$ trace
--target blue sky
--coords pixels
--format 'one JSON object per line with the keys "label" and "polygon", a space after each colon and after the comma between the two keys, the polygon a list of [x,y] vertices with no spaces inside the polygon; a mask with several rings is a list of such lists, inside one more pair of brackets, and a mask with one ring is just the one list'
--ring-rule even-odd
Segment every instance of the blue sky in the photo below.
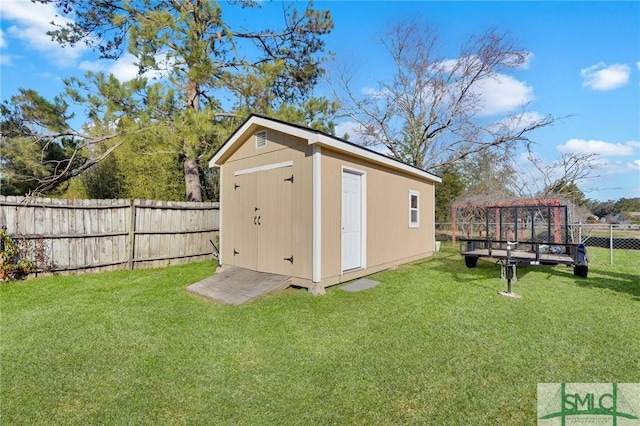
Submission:
{"label": "blue sky", "polygon": [[[557,160],[562,152],[591,152],[600,154],[599,164],[590,178],[579,185],[588,198],[601,200],[640,197],[640,2],[451,2],[315,1],[316,8],[328,8],[332,13],[336,29],[326,38],[327,47],[334,55],[333,63],[327,64],[329,78],[334,67],[349,66],[356,71],[352,90],[363,93],[377,87],[376,81],[390,78],[392,69],[379,42],[387,27],[403,19],[418,17],[436,30],[445,49],[444,54],[454,58],[462,42],[472,35],[482,33],[490,26],[508,32],[518,45],[531,52],[526,66],[501,77],[501,83],[488,85],[486,92],[486,114],[496,120],[517,108],[522,101],[529,101],[529,113],[567,117],[553,126],[534,133],[535,154],[547,163]],[[81,75],[88,70],[102,70],[112,72],[121,79],[133,78],[136,71],[132,58],[127,57],[112,63],[99,62],[93,53],[82,47],[61,49],[44,34],[56,13],[53,7],[33,4],[28,0],[3,0],[0,4],[1,22],[0,31],[0,99],[6,100],[16,93],[19,87],[34,89],[46,97],[52,97],[63,90],[62,78]],[[281,13],[281,3],[264,2],[261,12],[255,13],[229,11],[233,17],[257,28],[278,19]],[[353,129],[354,124],[345,119],[339,125],[337,135]],[[316,95],[329,94],[329,84],[325,81],[316,91]],[[527,164],[516,157],[524,175],[530,172]]]}

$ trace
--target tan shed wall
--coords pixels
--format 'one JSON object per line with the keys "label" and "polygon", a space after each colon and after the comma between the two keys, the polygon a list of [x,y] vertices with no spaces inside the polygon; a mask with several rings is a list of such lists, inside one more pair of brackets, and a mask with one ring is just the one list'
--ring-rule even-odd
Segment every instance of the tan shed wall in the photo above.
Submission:
{"label": "tan shed wall", "polygon": [[[434,183],[423,182],[399,172],[391,171],[339,153],[323,149],[322,166],[322,285],[326,286],[352,279],[431,255],[434,250]],[[366,268],[342,275],[341,266],[341,206],[342,186],[341,179],[343,167],[351,168],[365,172],[366,190]],[[418,191],[420,204],[420,228],[409,228],[409,190]]]}
{"label": "tan shed wall", "polygon": [[[429,256],[434,252],[434,183],[421,181],[401,172],[396,172],[322,146],[321,169],[321,211],[321,264],[321,288],[343,282]],[[221,169],[221,246],[223,266],[234,265],[234,236],[239,216],[239,207],[232,204],[236,171],[290,161],[294,162],[291,170],[294,176],[291,198],[291,250],[295,259],[290,271],[278,272],[292,275],[292,284],[313,288],[318,286],[312,282],[313,206],[312,192],[313,182],[312,146],[307,145],[307,141],[287,134],[267,129],[267,146],[260,149],[255,148],[255,133],[263,129],[255,127],[249,131],[237,150],[228,154]],[[343,274],[341,270],[341,222],[342,170],[343,166],[365,172],[366,190],[366,268],[360,269]],[[420,228],[409,228],[409,190],[419,191],[420,195]],[[273,248],[287,246],[275,238]]]}
{"label": "tan shed wall", "polygon": [[[237,222],[237,208],[228,202],[232,197],[235,180],[234,172],[241,170],[289,161],[293,162],[291,169],[294,176],[294,183],[292,187],[292,202],[290,215],[292,223],[291,236],[291,247],[294,257],[294,262],[291,268],[291,274],[294,279],[311,280],[312,276],[312,193],[311,189],[312,175],[311,153],[312,149],[304,140],[282,133],[267,129],[267,146],[256,150],[255,143],[255,131],[250,133],[243,144],[226,160],[221,169],[222,178],[221,197],[222,212],[221,239],[222,260],[224,265],[234,265],[233,257],[233,235]],[[283,241],[273,240],[274,248]]]}

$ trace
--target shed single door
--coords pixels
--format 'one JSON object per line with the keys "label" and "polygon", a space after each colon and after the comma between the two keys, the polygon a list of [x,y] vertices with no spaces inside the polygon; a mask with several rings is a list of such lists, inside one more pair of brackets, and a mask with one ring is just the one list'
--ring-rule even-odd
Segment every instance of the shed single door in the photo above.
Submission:
{"label": "shed single door", "polygon": [[235,194],[237,198],[238,213],[236,228],[236,247],[234,258],[235,265],[256,271],[290,275],[294,259],[291,247],[291,224],[292,194],[291,167],[280,167],[266,170],[241,174],[236,177],[236,187]]}
{"label": "shed single door", "polygon": [[257,208],[257,178],[256,173],[237,175],[234,184],[235,207],[236,207],[234,252],[234,265],[252,270],[256,270],[257,260],[257,213],[255,209]]}
{"label": "shed single door", "polygon": [[342,270],[344,271],[361,267],[362,249],[361,245],[362,239],[362,216],[361,212],[362,202],[362,175],[347,170],[343,170],[342,175]]}

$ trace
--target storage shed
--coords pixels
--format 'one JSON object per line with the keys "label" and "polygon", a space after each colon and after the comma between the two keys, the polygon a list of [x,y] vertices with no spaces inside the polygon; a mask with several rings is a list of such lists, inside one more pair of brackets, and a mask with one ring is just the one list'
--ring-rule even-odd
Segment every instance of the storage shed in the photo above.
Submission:
{"label": "storage shed", "polygon": [[326,287],[429,256],[435,251],[434,184],[442,181],[439,177],[365,148],[316,130],[253,114],[237,129],[211,159],[208,166],[220,168],[220,262],[223,267],[236,266],[253,270],[291,276],[293,285],[309,288],[312,292],[322,294]]}

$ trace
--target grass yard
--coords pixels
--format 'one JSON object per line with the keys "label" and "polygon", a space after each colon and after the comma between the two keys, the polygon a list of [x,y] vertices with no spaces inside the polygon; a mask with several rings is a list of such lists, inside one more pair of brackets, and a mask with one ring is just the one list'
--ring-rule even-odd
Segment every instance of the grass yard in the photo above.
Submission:
{"label": "grass yard", "polygon": [[513,290],[524,297],[518,301],[496,295],[507,286],[499,277],[499,266],[480,260],[476,269],[466,269],[455,248],[446,244],[433,258],[374,275],[381,285],[361,293],[347,293],[333,286],[324,297],[315,297],[302,290],[289,289],[241,307],[221,306],[186,293],[185,286],[208,276],[214,268],[211,262],[153,270],[42,278],[0,285],[0,400],[2,425],[73,424],[333,425],[348,424],[518,425],[536,423],[536,387],[538,382],[640,382],[640,253],[616,251],[616,266],[610,266],[607,250],[589,249],[592,262],[588,279],[579,279],[566,266],[520,268]]}

